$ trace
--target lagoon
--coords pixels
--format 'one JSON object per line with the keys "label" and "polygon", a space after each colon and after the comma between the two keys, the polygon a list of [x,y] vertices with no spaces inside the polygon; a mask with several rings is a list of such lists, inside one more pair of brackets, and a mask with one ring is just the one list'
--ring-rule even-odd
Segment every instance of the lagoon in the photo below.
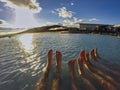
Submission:
{"label": "lagoon", "polygon": [[[78,56],[81,50],[84,49],[89,52],[90,50],[94,48],[98,48],[98,51],[101,57],[104,58],[105,61],[111,62],[112,65],[115,65],[120,66],[120,57],[119,59],[120,53],[120,38],[118,38],[115,36],[104,35],[94,34],[70,34],[50,33],[45,33],[39,34],[35,33],[37,34],[23,34],[11,37],[12,38],[0,38],[0,90],[34,90],[34,87],[37,81],[42,73],[42,71],[46,64],[47,60],[47,54],[48,50],[53,49],[55,56],[55,51],[58,50],[62,52],[63,58],[63,65],[62,70],[63,68],[62,76],[64,81],[65,79],[65,82],[63,82],[63,90],[69,90],[69,81],[67,75],[67,62],[72,58],[78,58]],[[54,73],[55,61],[53,63],[53,69],[52,73]]]}

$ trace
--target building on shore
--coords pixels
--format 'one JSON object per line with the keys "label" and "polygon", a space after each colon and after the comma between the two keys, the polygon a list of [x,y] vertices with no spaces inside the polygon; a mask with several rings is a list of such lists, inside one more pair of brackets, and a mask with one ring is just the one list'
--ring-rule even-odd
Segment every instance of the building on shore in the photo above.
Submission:
{"label": "building on shore", "polygon": [[115,24],[117,25],[114,25],[115,30],[118,36],[120,36],[120,24]]}
{"label": "building on shore", "polygon": [[103,29],[112,30],[113,25],[103,24],[97,24],[85,23],[77,23],[75,24],[79,24],[79,29],[82,30],[96,30]]}

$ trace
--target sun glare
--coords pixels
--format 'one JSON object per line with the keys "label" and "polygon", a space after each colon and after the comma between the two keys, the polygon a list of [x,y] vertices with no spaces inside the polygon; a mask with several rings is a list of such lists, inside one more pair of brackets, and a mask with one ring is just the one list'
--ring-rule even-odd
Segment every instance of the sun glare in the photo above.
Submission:
{"label": "sun glare", "polygon": [[34,13],[30,10],[26,8],[18,7],[16,7],[15,12],[15,18],[14,27],[18,27],[27,28],[34,27],[39,25],[34,16]]}
{"label": "sun glare", "polygon": [[26,35],[21,35],[19,38],[20,41],[22,45],[22,49],[23,48],[25,52],[29,52],[33,47],[32,41],[33,37],[33,35],[31,34],[24,34]]}

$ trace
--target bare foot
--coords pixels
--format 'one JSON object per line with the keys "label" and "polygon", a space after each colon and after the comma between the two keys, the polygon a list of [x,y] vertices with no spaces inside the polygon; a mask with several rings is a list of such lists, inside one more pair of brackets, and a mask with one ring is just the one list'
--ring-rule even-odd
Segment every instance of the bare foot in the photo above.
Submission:
{"label": "bare foot", "polygon": [[75,70],[75,64],[76,60],[74,59],[72,59],[68,62],[68,66],[70,75],[71,83],[71,87],[72,89],[70,90],[80,90],[79,86],[78,88],[77,78]]}
{"label": "bare foot", "polygon": [[91,59],[94,59],[92,60],[97,61],[97,59],[94,52],[95,52],[93,48],[90,52]]}
{"label": "bare foot", "polygon": [[78,71],[80,75],[84,76],[84,72],[83,65],[85,62],[85,50],[82,50],[80,53],[80,57],[78,59]]}
{"label": "bare foot", "polygon": [[87,63],[89,60],[89,53],[87,51],[85,54],[85,59]]}
{"label": "bare foot", "polygon": [[52,66],[52,62],[53,56],[52,58],[53,52],[53,50],[49,50],[48,53],[48,60],[46,68],[48,70],[50,70]]}
{"label": "bare foot", "polygon": [[59,74],[61,72],[62,60],[62,56],[61,52],[57,51],[56,52],[56,69]]}
{"label": "bare foot", "polygon": [[85,50],[82,50],[80,53],[80,57],[84,62],[85,58]]}
{"label": "bare foot", "polygon": [[61,70],[62,60],[62,56],[61,52],[57,51],[56,52],[56,71],[54,75],[54,77],[52,81],[52,89],[50,90],[61,90],[61,86],[62,82],[61,77]]}
{"label": "bare foot", "polygon": [[96,58],[99,58],[99,56],[97,48],[94,49],[94,54]]}
{"label": "bare foot", "polygon": [[92,66],[93,66],[89,59],[89,53],[87,52],[85,52],[85,59],[87,66],[88,64]]}
{"label": "bare foot", "polygon": [[35,90],[47,90],[48,86],[49,77],[49,73],[52,66],[52,58],[53,50],[49,50],[48,53],[48,61],[45,69],[37,83],[35,87]]}
{"label": "bare foot", "polygon": [[68,63],[69,73],[70,71],[71,75],[73,75],[74,78],[75,74],[74,76],[75,72],[75,64],[76,60],[75,59],[71,59]]}

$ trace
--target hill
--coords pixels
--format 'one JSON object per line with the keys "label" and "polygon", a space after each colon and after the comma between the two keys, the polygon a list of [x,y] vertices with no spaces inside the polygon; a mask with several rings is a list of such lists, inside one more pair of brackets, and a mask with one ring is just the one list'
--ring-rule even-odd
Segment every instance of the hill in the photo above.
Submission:
{"label": "hill", "polygon": [[63,31],[67,30],[67,27],[59,25],[54,25],[50,26],[45,26],[33,28],[27,30],[20,33],[32,33],[45,32],[54,32]]}

